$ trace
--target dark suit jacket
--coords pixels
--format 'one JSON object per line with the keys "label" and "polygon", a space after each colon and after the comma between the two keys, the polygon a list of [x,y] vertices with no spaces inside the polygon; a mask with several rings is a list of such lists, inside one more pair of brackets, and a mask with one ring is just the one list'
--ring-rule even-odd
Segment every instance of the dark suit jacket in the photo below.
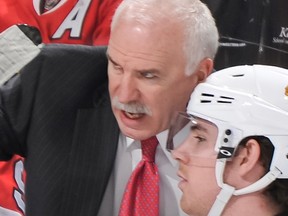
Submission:
{"label": "dark suit jacket", "polygon": [[11,155],[16,153],[25,157],[25,167],[27,172],[26,191],[26,212],[28,216],[96,216],[112,169],[117,148],[119,129],[110,106],[110,101],[107,89],[107,60],[105,55],[106,47],[92,47],[77,45],[47,45],[37,57],[24,68],[21,72],[2,87],[0,93],[0,159],[8,159]]}

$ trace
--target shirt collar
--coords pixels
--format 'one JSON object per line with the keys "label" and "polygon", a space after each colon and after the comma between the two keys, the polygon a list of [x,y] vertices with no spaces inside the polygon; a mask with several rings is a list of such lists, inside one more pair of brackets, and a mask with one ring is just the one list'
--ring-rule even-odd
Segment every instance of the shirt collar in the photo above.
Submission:
{"label": "shirt collar", "polygon": [[[177,161],[173,159],[171,153],[166,149],[166,145],[168,134],[168,130],[166,130],[156,135],[157,139],[158,139],[159,145],[161,149],[164,153],[170,162],[173,166],[177,166]],[[131,149],[136,145],[139,149],[140,147],[140,142],[129,137],[125,137],[126,139],[126,146],[127,150],[130,149]]]}

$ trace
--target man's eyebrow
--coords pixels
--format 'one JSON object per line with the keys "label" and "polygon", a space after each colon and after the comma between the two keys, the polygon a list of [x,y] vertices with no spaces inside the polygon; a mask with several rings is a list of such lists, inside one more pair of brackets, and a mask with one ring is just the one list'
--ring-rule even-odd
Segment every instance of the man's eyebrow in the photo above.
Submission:
{"label": "man's eyebrow", "polygon": [[198,124],[196,125],[191,126],[191,130],[197,130],[201,131],[208,132],[207,128],[204,127]]}
{"label": "man's eyebrow", "polygon": [[106,55],[109,61],[111,61],[114,65],[118,65],[111,57],[108,53],[107,51],[106,54]]}
{"label": "man's eyebrow", "polygon": [[148,69],[136,70],[140,73],[149,73],[156,74],[160,74],[160,71],[157,69],[156,69],[150,68],[152,69]]}
{"label": "man's eyebrow", "polygon": [[[158,69],[152,68],[150,69],[145,69],[137,70],[137,72],[142,73],[147,73],[160,74],[160,71]],[[120,65],[115,61],[114,61],[110,55],[109,56],[108,52],[106,52],[106,57],[107,55],[108,60],[112,62],[112,64],[116,65]]]}

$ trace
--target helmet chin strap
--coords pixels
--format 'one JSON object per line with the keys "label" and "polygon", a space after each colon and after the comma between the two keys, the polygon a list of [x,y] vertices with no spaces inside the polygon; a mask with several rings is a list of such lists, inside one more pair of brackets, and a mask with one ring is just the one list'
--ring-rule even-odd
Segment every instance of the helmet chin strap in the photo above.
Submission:
{"label": "helmet chin strap", "polygon": [[226,205],[230,199],[233,194],[235,190],[235,188],[227,184],[224,184],[223,181],[223,175],[227,159],[217,159],[216,163],[215,172],[217,183],[218,185],[221,189],[220,193],[218,194],[216,199],[208,214],[208,216],[220,216]]}
{"label": "helmet chin strap", "polygon": [[222,188],[208,214],[208,216],[220,216],[229,200],[230,200],[231,196],[234,195],[236,196],[255,192],[260,190],[266,187],[274,181],[280,174],[281,176],[281,172],[276,166],[260,179],[254,183],[248,186],[241,189],[237,190],[233,187],[227,184],[223,183],[223,175],[227,159],[218,159],[216,163],[215,171],[217,183],[220,188]]}

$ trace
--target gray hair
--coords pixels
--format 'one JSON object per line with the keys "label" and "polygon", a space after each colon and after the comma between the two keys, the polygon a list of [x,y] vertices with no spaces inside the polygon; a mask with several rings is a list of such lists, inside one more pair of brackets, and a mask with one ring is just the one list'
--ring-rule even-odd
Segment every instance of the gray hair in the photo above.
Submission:
{"label": "gray hair", "polygon": [[187,64],[185,70],[186,75],[190,75],[194,72],[201,60],[208,58],[214,59],[218,46],[219,35],[213,18],[210,11],[206,5],[199,0],[124,0],[117,9],[112,20],[111,27],[111,33],[119,20],[133,20],[143,25],[157,25],[157,20],[164,19],[173,25],[178,25],[183,27],[183,36],[185,39],[183,46],[183,50],[186,56],[186,60]]}

